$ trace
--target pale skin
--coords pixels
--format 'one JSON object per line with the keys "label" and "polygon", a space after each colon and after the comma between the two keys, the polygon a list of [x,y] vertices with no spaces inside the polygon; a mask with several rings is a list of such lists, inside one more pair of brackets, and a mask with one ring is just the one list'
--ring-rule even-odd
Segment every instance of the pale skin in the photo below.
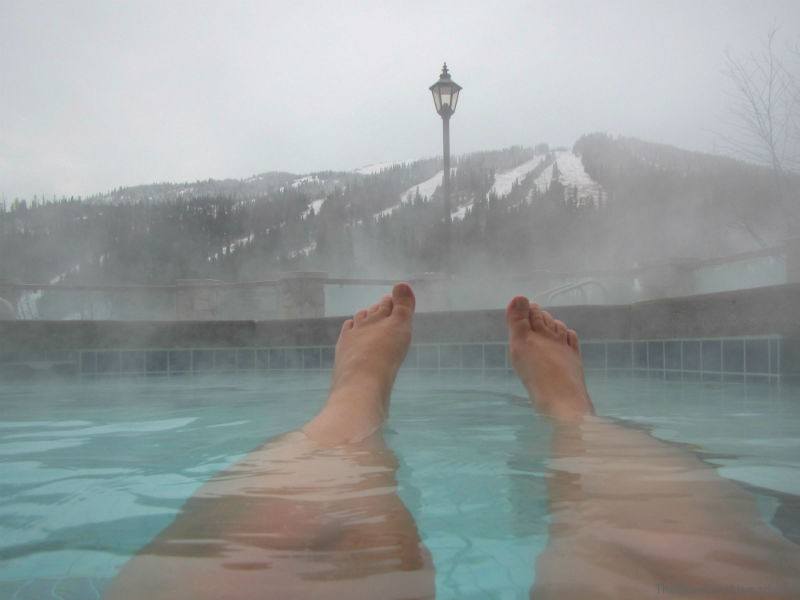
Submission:
{"label": "pale skin", "polygon": [[[383,442],[381,427],[387,418],[392,385],[410,344],[415,298],[408,284],[397,284],[391,294],[344,322],[337,346],[330,393],[324,408],[300,430],[277,437],[207,483],[188,501],[174,522],[127,564],[106,592],[106,599],[327,599],[421,599],[434,597],[434,570],[412,517],[396,493],[396,458]],[[800,589],[795,573],[800,572],[796,547],[769,528],[758,517],[752,497],[680,448],[661,443],[647,434],[596,417],[584,381],[577,334],[523,297],[516,297],[506,309],[512,362],[536,409],[553,423],[552,473],[548,486],[553,517],[549,544],[538,560],[533,598],[726,598],[725,587],[737,584],[759,590],[751,596],[739,590],[730,598],[789,598]]]}
{"label": "pale skin", "polygon": [[798,547],[767,526],[759,517],[753,496],[733,483],[718,476],[715,470],[681,447],[660,442],[648,434],[596,416],[585,385],[577,334],[524,297],[515,297],[507,307],[511,360],[536,409],[551,420],[553,427],[551,469],[548,487],[552,518],[548,545],[536,562],[536,580],[530,596],[539,600],[690,598],[698,600],[800,598],[800,558]]}
{"label": "pale skin", "polygon": [[337,345],[330,393],[322,410],[300,430],[276,437],[206,484],[187,502],[174,522],[125,566],[104,595],[109,600],[188,600],[211,599],[238,600],[413,599],[434,598],[434,572],[429,553],[421,543],[414,520],[396,492],[396,458],[383,441],[380,429],[388,414],[391,389],[410,342],[415,299],[409,285],[399,284],[376,304],[344,322]]}

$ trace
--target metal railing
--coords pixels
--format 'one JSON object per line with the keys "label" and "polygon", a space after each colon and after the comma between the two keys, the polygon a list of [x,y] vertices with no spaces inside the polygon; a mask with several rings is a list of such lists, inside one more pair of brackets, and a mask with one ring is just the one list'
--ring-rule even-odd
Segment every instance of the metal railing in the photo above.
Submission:
{"label": "metal railing", "polygon": [[[373,301],[379,288],[381,293],[399,279],[414,284],[420,310],[428,311],[462,309],[498,308],[516,293],[527,294],[543,304],[628,303],[638,300],[784,283],[800,279],[800,242],[794,240],[782,246],[710,259],[675,259],[619,270],[581,270],[566,271],[542,269],[519,274],[492,277],[491,286],[482,278],[455,277],[439,273],[428,273],[408,278],[370,278],[336,277],[320,272],[282,273],[274,279],[245,282],[227,282],[206,279],[178,280],[172,284],[41,284],[0,282],[0,296],[14,305],[18,319],[153,320],[256,320],[315,317],[348,314]],[[760,275],[749,283],[734,271],[748,272]],[[719,280],[723,275],[732,281],[708,283],[710,271]],[[766,270],[756,263],[768,259],[773,269]]]}
{"label": "metal railing", "polygon": [[565,296],[573,292],[579,292],[581,303],[588,304],[590,300],[587,290],[592,287],[596,288],[601,292],[602,298],[599,304],[604,304],[608,296],[607,288],[599,280],[593,279],[586,279],[580,281],[563,284],[535,295],[532,299],[541,304],[548,305],[553,305],[560,296]]}

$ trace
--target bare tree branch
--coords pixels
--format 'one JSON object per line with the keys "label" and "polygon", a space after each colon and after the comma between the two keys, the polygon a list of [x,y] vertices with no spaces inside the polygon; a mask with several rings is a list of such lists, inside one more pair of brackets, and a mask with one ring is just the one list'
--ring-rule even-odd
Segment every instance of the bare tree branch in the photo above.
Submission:
{"label": "bare tree branch", "polygon": [[[780,177],[786,172],[800,170],[800,78],[796,64],[792,63],[776,49],[778,29],[769,30],[762,51],[741,58],[730,52],[726,53],[724,72],[731,86],[727,93],[730,100],[729,112],[732,118],[728,133],[722,136],[726,146],[734,154],[770,167]],[[800,58],[800,43],[787,53]]]}
{"label": "bare tree branch", "polygon": [[[800,223],[800,196],[797,189],[797,175],[800,171],[800,63],[800,39],[792,47],[778,48],[778,28],[773,28],[768,32],[760,50],[740,57],[726,51],[723,72],[729,84],[726,94],[728,98],[728,117],[725,124],[725,133],[721,135],[722,145],[728,152],[743,159],[768,167],[773,173],[773,204],[785,212],[784,235],[791,235],[794,228],[793,223]],[[735,225],[743,228],[758,244],[763,246],[764,241],[748,215]]]}

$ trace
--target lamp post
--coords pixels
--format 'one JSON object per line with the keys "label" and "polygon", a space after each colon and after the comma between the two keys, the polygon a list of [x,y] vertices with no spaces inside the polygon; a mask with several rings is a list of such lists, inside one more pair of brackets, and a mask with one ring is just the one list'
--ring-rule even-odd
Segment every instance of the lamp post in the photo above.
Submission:
{"label": "lamp post", "polygon": [[437,113],[442,117],[443,125],[443,192],[445,212],[445,222],[449,224],[451,219],[450,190],[450,158],[449,135],[449,118],[454,114],[458,100],[459,93],[462,88],[451,79],[446,63],[444,63],[439,80],[430,86]]}

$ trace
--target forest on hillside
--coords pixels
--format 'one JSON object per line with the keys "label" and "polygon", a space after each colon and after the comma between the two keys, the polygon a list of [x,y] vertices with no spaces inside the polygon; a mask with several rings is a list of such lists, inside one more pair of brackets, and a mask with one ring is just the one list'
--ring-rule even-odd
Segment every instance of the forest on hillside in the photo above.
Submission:
{"label": "forest on hillside", "polygon": [[[212,278],[230,282],[267,279],[282,271],[317,270],[343,276],[401,277],[435,271],[467,276],[522,273],[537,269],[572,270],[619,269],[676,257],[708,258],[767,247],[799,234],[800,176],[788,175],[780,182],[769,169],[730,159],[631,139],[592,133],[579,139],[571,149],[598,190],[590,199],[563,181],[559,169],[560,151],[544,144],[468,154],[454,161],[452,193],[457,215],[446,214],[439,188],[424,185],[440,171],[440,160],[430,159],[394,165],[374,173],[324,172],[301,176],[288,173],[268,173],[245,180],[205,181],[192,184],[158,184],[121,189],[91,198],[16,200],[0,208],[0,280],[29,283],[170,283],[179,278]],[[501,194],[496,193],[497,177],[525,163],[535,165]]]}

